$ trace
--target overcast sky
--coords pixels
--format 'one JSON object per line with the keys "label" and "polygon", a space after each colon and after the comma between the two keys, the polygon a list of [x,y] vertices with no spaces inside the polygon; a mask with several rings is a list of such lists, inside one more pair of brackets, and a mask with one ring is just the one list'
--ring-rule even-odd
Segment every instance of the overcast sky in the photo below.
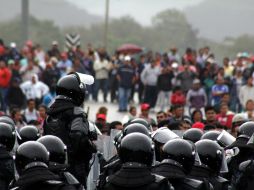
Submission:
{"label": "overcast sky", "polygon": [[[174,8],[182,10],[183,9],[189,6],[197,4],[203,1],[204,0],[110,0],[110,17],[118,17],[126,15],[130,15],[133,17],[139,22],[144,25],[149,25],[152,16],[156,15],[156,13],[169,8]],[[88,12],[103,16],[105,13],[105,4],[106,0],[66,0],[73,4],[77,5],[79,8],[83,8],[87,10]]]}

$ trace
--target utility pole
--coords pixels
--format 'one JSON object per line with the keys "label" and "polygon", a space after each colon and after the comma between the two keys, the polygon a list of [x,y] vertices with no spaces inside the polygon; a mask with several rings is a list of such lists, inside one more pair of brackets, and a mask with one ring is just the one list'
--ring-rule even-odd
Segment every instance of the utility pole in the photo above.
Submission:
{"label": "utility pole", "polygon": [[21,28],[21,30],[22,34],[21,32],[22,43],[25,43],[29,38],[29,0],[22,0],[22,11],[21,16],[22,14]]}
{"label": "utility pole", "polygon": [[108,42],[108,30],[109,16],[109,8],[110,0],[106,0],[106,4],[105,17],[105,22],[104,37],[104,45],[106,50],[107,50]]}

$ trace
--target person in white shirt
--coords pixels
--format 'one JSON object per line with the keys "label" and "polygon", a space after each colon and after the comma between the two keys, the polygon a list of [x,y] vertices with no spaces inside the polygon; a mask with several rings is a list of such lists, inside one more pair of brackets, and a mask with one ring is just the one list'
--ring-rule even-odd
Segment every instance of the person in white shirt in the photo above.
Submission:
{"label": "person in white shirt", "polygon": [[33,76],[32,74],[31,80],[23,82],[20,86],[20,87],[25,95],[27,100],[31,99],[35,99],[36,101],[40,102],[44,95],[46,95],[49,91],[49,87],[44,83],[38,80],[38,77],[35,73]]}
{"label": "person in white shirt", "polygon": [[240,102],[242,106],[242,107],[246,107],[245,106],[248,100],[253,100],[254,102],[254,93],[253,78],[254,77],[250,76],[249,77],[247,81],[247,84],[243,86],[240,88],[239,97]]}
{"label": "person in white shirt", "polygon": [[160,65],[156,65],[156,61],[154,59],[151,64],[146,66],[142,72],[141,75],[141,80],[143,83],[145,87],[145,89],[144,102],[149,104],[151,108],[154,108],[156,103],[157,97],[157,84],[158,76],[160,75],[161,71]]}
{"label": "person in white shirt", "polygon": [[24,111],[23,114],[25,118],[26,122],[26,123],[30,124],[28,123],[32,121],[37,121],[39,117],[39,114],[35,107],[35,100],[33,99],[29,99],[27,102],[27,107]]}

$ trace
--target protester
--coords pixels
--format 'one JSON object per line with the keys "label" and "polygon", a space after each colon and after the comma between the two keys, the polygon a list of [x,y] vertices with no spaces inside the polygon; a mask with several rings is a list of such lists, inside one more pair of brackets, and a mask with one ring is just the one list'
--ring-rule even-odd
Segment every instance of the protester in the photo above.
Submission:
{"label": "protester", "polygon": [[145,89],[144,102],[149,104],[152,109],[155,107],[157,96],[157,86],[158,77],[160,74],[160,66],[158,65],[156,65],[156,61],[154,59],[151,64],[144,68],[144,69],[141,74],[141,79],[145,87]]}
{"label": "protester", "polygon": [[119,95],[119,112],[125,112],[127,111],[128,101],[130,97],[131,93],[131,89],[134,84],[135,78],[135,72],[131,65],[130,66],[131,57],[129,56],[125,56],[124,60],[123,65],[119,67],[117,74],[117,78],[119,83],[119,87],[118,91]]}

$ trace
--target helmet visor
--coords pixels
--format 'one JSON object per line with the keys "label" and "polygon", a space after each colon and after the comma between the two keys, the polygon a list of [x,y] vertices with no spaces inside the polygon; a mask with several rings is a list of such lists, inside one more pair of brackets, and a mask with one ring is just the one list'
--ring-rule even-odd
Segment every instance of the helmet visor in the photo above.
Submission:
{"label": "helmet visor", "polygon": [[76,72],[75,71],[76,77],[77,75],[80,81],[80,83],[83,83],[85,85],[92,85],[94,82],[94,77],[90,75],[80,73]]}
{"label": "helmet visor", "polygon": [[226,131],[224,129],[219,136],[217,138],[217,142],[223,147],[225,147],[230,145],[237,139],[234,137]]}
{"label": "helmet visor", "polygon": [[226,157],[226,154],[224,150],[222,150],[222,163],[220,171],[220,173],[228,173],[229,169],[228,171],[228,168]]}
{"label": "helmet visor", "polygon": [[160,143],[164,144],[168,142],[170,140],[177,138],[179,138],[179,136],[172,131],[166,127],[161,127],[163,128],[160,128],[153,132],[151,137],[153,138],[151,139],[158,141]]}

